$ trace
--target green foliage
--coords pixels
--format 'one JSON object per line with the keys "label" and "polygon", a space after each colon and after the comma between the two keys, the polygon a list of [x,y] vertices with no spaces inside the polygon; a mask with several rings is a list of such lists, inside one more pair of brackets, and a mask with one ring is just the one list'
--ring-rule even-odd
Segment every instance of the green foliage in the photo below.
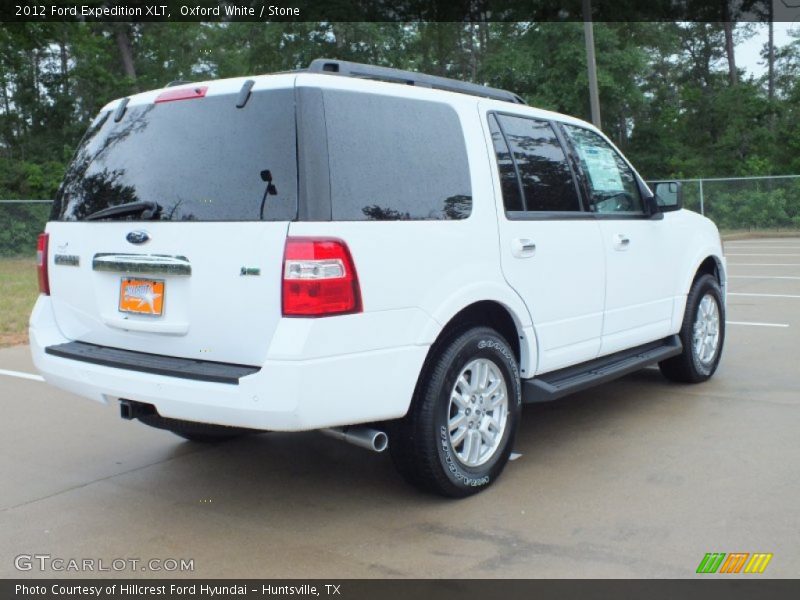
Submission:
{"label": "green foliage", "polygon": [[[343,22],[287,23],[7,23],[0,27],[0,198],[51,198],[76,145],[92,117],[110,100],[161,86],[172,80],[197,80],[299,69],[318,57],[339,58],[434,73],[510,89],[522,95],[530,104],[588,119],[589,110],[583,22],[520,23],[454,22],[410,23]],[[603,128],[648,179],[743,176],[800,173],[800,39],[776,50],[774,94],[769,97],[767,80],[741,76],[735,85],[730,80],[722,23],[630,23],[594,23]],[[766,196],[731,196],[728,209],[717,199],[718,219],[754,219],[753,223],[793,223],[792,197],[765,191]],[[0,252],[6,252],[12,239],[27,249],[30,239],[4,218],[0,223]],[[739,24],[733,29],[736,39],[752,35],[754,24]],[[766,202],[762,210],[752,205],[755,197]]]}
{"label": "green foliage", "polygon": [[717,194],[706,213],[721,229],[741,229],[745,227],[750,229],[789,228],[800,228],[800,184],[785,188],[772,190],[741,191]]}
{"label": "green foliage", "polygon": [[0,256],[31,255],[35,253],[37,237],[43,230],[50,212],[50,204],[0,204]]}

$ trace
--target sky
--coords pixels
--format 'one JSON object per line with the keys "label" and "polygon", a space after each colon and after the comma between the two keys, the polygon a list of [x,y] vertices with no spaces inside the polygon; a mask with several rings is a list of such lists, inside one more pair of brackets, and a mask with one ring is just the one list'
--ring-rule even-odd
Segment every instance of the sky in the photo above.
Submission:
{"label": "sky", "polygon": [[[755,25],[757,33],[749,39],[736,45],[735,54],[737,67],[745,69],[748,73],[758,77],[766,73],[767,68],[765,60],[760,57],[761,50],[768,40],[768,27],[765,23]],[[795,39],[790,36],[790,30],[800,31],[800,22],[775,22],[774,27],[775,48],[788,44]]]}

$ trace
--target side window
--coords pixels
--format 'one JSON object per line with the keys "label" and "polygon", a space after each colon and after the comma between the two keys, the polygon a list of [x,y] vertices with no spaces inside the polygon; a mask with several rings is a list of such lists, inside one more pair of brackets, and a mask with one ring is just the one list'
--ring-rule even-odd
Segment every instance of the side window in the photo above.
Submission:
{"label": "side window", "polygon": [[505,211],[510,212],[524,211],[521,188],[514,163],[502,132],[500,130],[495,116],[491,113],[488,118],[490,131],[496,155],[502,194],[504,203]]}
{"label": "side window", "polygon": [[633,171],[617,152],[597,133],[583,128],[571,125],[563,125],[575,149],[583,170],[587,177],[591,195],[590,209],[597,213],[639,214],[643,213],[643,202]]}
{"label": "side window", "polygon": [[470,174],[464,137],[457,113],[447,104],[370,94],[325,90],[323,94],[328,141],[332,218],[341,221],[382,220],[446,220],[467,218],[471,214],[472,204]]}
{"label": "side window", "polygon": [[[570,168],[564,151],[552,127],[549,122],[527,118],[505,115],[497,115],[501,131],[510,149],[522,189],[524,211],[580,211],[580,202]],[[498,151],[498,162],[501,169],[501,180],[503,165]],[[513,210],[510,206],[507,200],[507,210]],[[506,184],[503,188],[505,198]]]}

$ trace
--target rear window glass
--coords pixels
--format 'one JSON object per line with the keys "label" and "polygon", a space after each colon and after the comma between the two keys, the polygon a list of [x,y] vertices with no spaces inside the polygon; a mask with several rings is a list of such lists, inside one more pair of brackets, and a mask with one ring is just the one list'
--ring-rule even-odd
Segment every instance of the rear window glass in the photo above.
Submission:
{"label": "rear window glass", "polygon": [[[243,109],[236,108],[237,94],[128,107],[120,122],[115,122],[113,112],[101,114],[90,127],[68,170],[54,205],[53,218],[68,221],[82,220],[102,209],[133,202],[154,202],[161,206],[157,218],[168,221],[231,221],[292,220],[297,214],[297,169],[293,89],[254,92]],[[141,213],[114,216],[115,221],[142,219]],[[266,170],[272,177],[270,193],[266,195]]]}
{"label": "rear window glass", "polygon": [[472,200],[469,168],[464,138],[456,112],[446,104],[368,94],[326,90],[324,94],[325,116],[327,126],[332,210],[333,220],[441,220],[466,218],[471,214]]}

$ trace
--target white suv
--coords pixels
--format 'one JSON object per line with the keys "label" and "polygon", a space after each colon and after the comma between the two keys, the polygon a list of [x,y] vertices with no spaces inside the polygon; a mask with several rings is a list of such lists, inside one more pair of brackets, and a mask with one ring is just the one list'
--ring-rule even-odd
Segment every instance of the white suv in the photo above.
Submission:
{"label": "white suv", "polygon": [[379,451],[388,446],[399,471],[413,484],[449,496],[465,496],[486,487],[498,477],[510,454],[522,403],[551,400],[657,362],[668,378],[686,383],[707,380],[717,368],[724,339],[725,263],[718,231],[710,221],[682,207],[677,183],[657,184],[655,196],[615,146],[588,122],[529,107],[512,93],[437,77],[340,61],[316,60],[304,71],[172,86],[110,102],[92,123],[67,173],[39,246],[40,294],[31,318],[30,335],[34,363],[49,383],[102,403],[120,402],[122,415],[197,441],[214,441],[255,431],[320,430]]}

